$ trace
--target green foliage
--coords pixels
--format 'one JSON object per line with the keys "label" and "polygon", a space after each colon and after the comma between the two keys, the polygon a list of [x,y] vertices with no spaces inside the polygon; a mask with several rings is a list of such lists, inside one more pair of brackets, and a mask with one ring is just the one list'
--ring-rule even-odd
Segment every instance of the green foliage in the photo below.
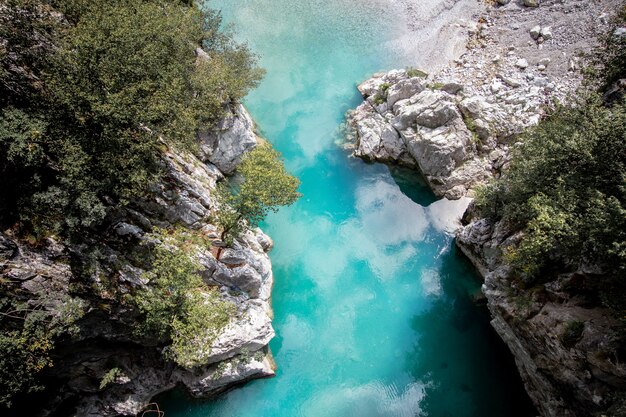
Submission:
{"label": "green foliage", "polygon": [[412,78],[415,77],[424,78],[428,77],[428,73],[425,72],[419,69],[418,69],[411,67],[407,67],[406,70],[408,76]]}
{"label": "green foliage", "polygon": [[279,153],[267,144],[261,144],[246,155],[239,166],[238,171],[244,179],[242,184],[233,193],[223,184],[218,194],[219,206],[215,214],[217,223],[223,227],[222,240],[229,244],[247,228],[257,226],[270,211],[276,212],[280,207],[294,203],[301,196],[297,191],[299,184],[299,180],[288,173],[285,168]]}
{"label": "green foliage", "polygon": [[105,388],[112,383],[113,383],[119,378],[124,376],[125,374],[120,368],[114,367],[105,373],[100,382],[99,389],[101,390]]}
{"label": "green foliage", "polygon": [[[224,104],[238,100],[257,84],[262,74],[256,66],[256,59],[244,45],[235,44],[230,35],[219,30],[221,20],[218,14],[209,10],[205,12],[187,2],[159,0],[67,1],[51,2],[67,15],[69,24],[35,10],[52,10],[47,2],[32,0],[11,0],[12,7],[2,10],[3,18],[27,22],[31,31],[20,36],[8,36],[7,51],[17,51],[19,64],[26,66],[33,62],[25,81],[17,76],[25,71],[2,72],[1,85],[7,96],[0,117],[0,173],[12,180],[0,184],[0,191],[6,198],[0,209],[0,222],[6,225],[18,220],[41,234],[83,231],[101,222],[109,208],[126,204],[132,198],[147,193],[148,185],[160,175],[159,155],[165,137],[170,145],[193,148],[196,132],[201,128],[210,128],[223,114]],[[37,49],[37,60],[29,56],[42,32],[55,45]],[[2,68],[13,68],[14,60],[11,54],[2,54]],[[28,86],[29,96],[16,97],[19,91],[26,91]],[[199,59],[195,56],[200,44],[204,49]]]}
{"label": "green foliage", "polygon": [[432,84],[429,87],[436,90],[441,90],[444,86],[444,84],[440,82],[436,82]]}
{"label": "green foliage", "polygon": [[236,308],[234,304],[223,300],[215,289],[201,291],[196,288],[187,294],[185,315],[175,318],[172,324],[172,339],[171,352],[173,360],[178,364],[184,367],[189,368],[204,364],[211,344],[236,313]]}
{"label": "green foliage", "polygon": [[626,26],[626,5],[622,5],[615,18],[612,24],[612,30],[607,33],[602,39],[602,45],[595,57],[596,73],[599,76],[602,90],[605,91],[611,87],[618,80],[626,78],[626,35],[616,36],[614,34],[615,29]]}
{"label": "green foliage", "polygon": [[596,97],[583,100],[575,107],[561,107],[523,138],[523,144],[516,151],[507,175],[479,191],[477,201],[484,215],[497,219],[504,218],[514,229],[523,231],[523,237],[520,244],[506,253],[507,258],[524,278],[532,280],[547,266],[577,268],[583,265],[593,265],[601,267],[607,275],[624,278],[626,270],[626,107],[623,103],[608,107],[603,106]]}
{"label": "green foliage", "polygon": [[208,241],[195,232],[182,230],[157,230],[151,237],[159,242],[154,250],[154,259],[151,270],[144,277],[149,283],[147,288],[134,296],[135,302],[145,317],[141,331],[144,335],[172,341],[170,348],[171,359],[181,366],[191,368],[201,364],[214,339],[235,313],[235,306],[231,302],[223,300],[217,291],[208,287],[202,280],[199,274],[200,267],[195,257],[198,250],[209,245]]}
{"label": "green foliage", "polygon": [[580,321],[574,320],[567,323],[561,335],[560,334],[560,339],[564,346],[569,347],[573,347],[578,341],[582,336],[584,329],[584,323]]}
{"label": "green foliage", "polygon": [[480,144],[481,142],[480,137],[478,136],[476,123],[475,120],[470,117],[465,116],[464,115],[463,120],[467,128],[471,133],[472,137],[472,142],[475,144]]}
{"label": "green foliage", "polygon": [[382,105],[383,104],[386,102],[386,97],[383,95],[377,93],[374,97],[373,100],[374,104],[378,105]]}
{"label": "green foliage", "polygon": [[379,89],[373,98],[374,104],[379,105],[380,105],[386,102],[387,96],[387,90],[390,88],[391,84],[387,83],[382,83],[379,88]]}
{"label": "green foliage", "polygon": [[[0,287],[3,294],[0,299],[0,407],[10,408],[16,395],[40,391],[43,387],[39,380],[39,372],[54,365],[50,355],[54,347],[55,339],[60,335],[66,333],[72,333],[77,330],[74,326],[75,321],[83,315],[82,304],[79,300],[68,298],[60,302],[46,299],[33,300],[29,303],[18,301],[15,296],[4,294],[8,289],[9,283],[1,282]],[[53,302],[56,310],[46,310],[45,305]]]}
{"label": "green foliage", "polygon": [[0,109],[10,105],[27,104],[30,98],[39,94],[42,86],[39,76],[42,69],[46,64],[52,42],[53,33],[59,26],[58,20],[51,13],[51,8],[39,0],[3,0],[0,10],[0,40],[5,41],[0,43]]}

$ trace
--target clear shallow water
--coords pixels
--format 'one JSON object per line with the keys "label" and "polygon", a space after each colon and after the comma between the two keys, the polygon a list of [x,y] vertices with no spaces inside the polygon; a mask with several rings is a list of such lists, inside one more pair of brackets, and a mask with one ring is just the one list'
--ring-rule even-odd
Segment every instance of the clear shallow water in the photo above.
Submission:
{"label": "clear shallow water", "polygon": [[295,205],[270,216],[263,227],[276,241],[272,256],[276,283],[273,291],[274,325],[278,336],[270,343],[279,369],[275,378],[255,381],[209,402],[194,401],[177,391],[158,399],[168,417],[233,416],[338,417],[481,416],[527,416],[529,408],[510,358],[488,324],[488,315],[472,303],[471,296],[480,287],[470,267],[456,252],[449,232],[454,229],[454,219],[463,211],[463,202],[437,201],[415,175],[397,170],[393,175],[387,167],[354,160],[334,144],[345,111],[360,103],[355,84],[377,70],[412,64],[402,52],[392,47],[394,38],[404,35],[394,27],[396,8],[385,9],[383,1],[315,0],[214,0],[208,4],[222,10],[226,22],[233,23],[240,37],[262,56],[262,65],[269,71],[263,84],[245,101],[264,135],[284,154],[288,168],[301,178],[303,198]]}

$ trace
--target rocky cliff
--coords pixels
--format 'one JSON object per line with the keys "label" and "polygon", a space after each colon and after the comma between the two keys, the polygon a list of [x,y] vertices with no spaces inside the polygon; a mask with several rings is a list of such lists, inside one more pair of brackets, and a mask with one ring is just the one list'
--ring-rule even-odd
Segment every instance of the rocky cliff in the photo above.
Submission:
{"label": "rocky cliff", "polygon": [[620,416],[626,414],[626,372],[620,322],[607,310],[599,305],[588,283],[593,281],[593,271],[581,271],[559,275],[556,279],[528,288],[514,278],[511,269],[502,258],[503,250],[516,243],[520,235],[512,234],[504,222],[493,223],[488,220],[470,217],[471,222],[457,233],[456,243],[478,269],[484,279],[483,289],[492,317],[492,325],[512,352],[528,393],[542,415],[551,417]]}
{"label": "rocky cliff", "polygon": [[548,108],[556,102],[565,102],[581,83],[581,54],[597,46],[597,37],[608,29],[609,16],[617,9],[619,1],[611,0],[592,2],[578,0],[567,2],[543,0],[537,8],[514,2],[491,8],[471,22],[460,21],[456,24],[465,27],[468,40],[466,51],[445,69],[432,74],[411,68],[376,74],[358,87],[365,101],[348,115],[348,124],[352,129],[349,146],[355,156],[368,160],[407,165],[419,169],[436,195],[454,199],[471,193],[473,188],[491,178],[498,177],[508,164],[510,151],[523,130],[538,123]]}
{"label": "rocky cliff", "polygon": [[[357,87],[366,100],[347,117],[351,129],[347,146],[355,155],[367,160],[406,165],[420,170],[436,196],[454,198],[472,194],[476,186],[505,172],[510,160],[509,153],[522,138],[520,133],[537,123],[555,101],[566,102],[581,83],[581,54],[595,47],[598,35],[608,30],[608,20],[620,3],[616,1],[535,1],[511,2],[502,0],[475,19],[475,23],[461,23],[467,28],[468,50],[448,67],[434,74],[409,68],[377,74]],[[512,233],[504,222],[494,223],[476,216],[470,208],[465,217],[466,226],[457,233],[457,244],[477,268],[484,279],[483,291],[493,318],[492,324],[512,352],[528,393],[543,416],[626,416],[626,370],[619,322],[598,301],[593,290],[585,287],[594,271],[567,273],[529,289],[514,279],[502,255],[503,249],[518,242],[521,235]]]}
{"label": "rocky cliff", "polygon": [[[235,106],[217,129],[200,135],[201,159],[185,152],[164,150],[162,161],[164,172],[162,180],[155,185],[150,198],[138,198],[123,209],[109,214],[104,226],[80,244],[63,244],[52,237],[35,246],[17,238],[9,231],[0,233],[0,278],[14,283],[16,292],[31,304],[44,309],[53,317],[62,315],[68,306],[78,311],[80,318],[75,324],[76,330],[62,336],[53,353],[54,367],[46,371],[44,376],[50,389],[41,395],[40,415],[65,415],[90,416],[134,415],[142,410],[154,395],[177,386],[183,386],[194,397],[208,397],[251,379],[274,375],[274,364],[267,345],[274,335],[270,302],[273,279],[268,252],[272,246],[271,239],[257,229],[246,233],[229,248],[225,248],[217,261],[215,246],[200,248],[195,255],[201,267],[201,275],[206,283],[219,289],[220,297],[236,305],[236,313],[209,345],[198,344],[197,349],[202,353],[203,365],[192,369],[185,369],[168,360],[162,339],[138,336],[139,314],[125,296],[147,285],[144,274],[146,252],[154,245],[149,234],[155,228],[177,227],[192,231],[219,246],[218,227],[210,221],[216,203],[212,194],[218,180],[233,172],[244,152],[256,146],[257,140],[251,118],[242,106]],[[110,380],[103,384],[106,374]]]}

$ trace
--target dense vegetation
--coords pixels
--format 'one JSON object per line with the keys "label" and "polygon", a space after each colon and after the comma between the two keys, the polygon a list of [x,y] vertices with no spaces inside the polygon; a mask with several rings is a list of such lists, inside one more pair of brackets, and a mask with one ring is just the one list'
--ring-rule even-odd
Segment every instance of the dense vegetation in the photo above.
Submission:
{"label": "dense vegetation", "polygon": [[[588,88],[581,92],[575,103],[558,107],[536,127],[522,137],[507,174],[480,191],[477,201],[483,215],[496,219],[504,219],[514,231],[522,231],[520,243],[505,250],[505,258],[513,265],[518,277],[528,285],[551,279],[557,272],[584,270],[594,276],[603,302],[622,316],[623,298],[626,293],[626,171],[626,103],[620,81],[626,78],[626,36],[611,33],[604,40],[605,47],[598,56]],[[626,8],[619,17],[620,26],[626,21]],[[600,92],[589,92],[597,88]]]}
{"label": "dense vegetation", "polygon": [[[160,156],[165,147],[195,152],[196,131],[210,128],[222,117],[228,106],[242,98],[263,76],[252,53],[221,29],[221,17],[209,9],[200,9],[190,0],[0,0],[0,219],[0,226],[35,245],[48,235],[72,243],[96,242],[106,217],[135,198],[150,194],[150,183],[159,180],[162,167]],[[156,230],[149,240],[158,243],[144,262],[148,287],[117,301],[136,306],[142,321],[136,336],[169,344],[167,357],[182,366],[192,367],[202,362],[202,353],[197,351],[198,336],[207,346],[234,314],[234,306],[201,281],[194,252],[211,245],[199,235],[180,230]],[[61,335],[71,335],[84,309],[81,301],[68,295],[61,305],[50,309],[50,301],[21,290],[19,282],[0,276],[0,409],[11,406],[16,398],[43,388],[38,377],[42,370],[51,367],[55,341]],[[278,205],[291,203],[297,196],[298,181],[287,174],[277,153],[265,145],[245,160],[240,171],[245,180],[234,195],[224,191],[218,217],[228,243]],[[121,371],[113,367],[101,382],[101,389],[114,381]]]}
{"label": "dense vegetation", "polygon": [[622,275],[626,272],[626,106],[622,103],[607,108],[596,98],[589,98],[575,107],[561,107],[525,136],[522,146],[517,149],[510,168],[505,176],[485,189],[479,200],[484,213],[492,217],[504,218],[517,230],[524,230],[524,235],[519,245],[507,253],[509,259],[527,279],[533,280],[545,266],[562,267],[566,265],[576,268],[587,266],[602,266],[605,271]]}
{"label": "dense vegetation", "polygon": [[[222,115],[225,104],[239,99],[260,80],[261,73],[249,51],[219,30],[220,16],[174,0],[6,0],[7,7],[2,9],[0,37],[7,40],[0,51],[2,70],[0,74],[0,173],[5,180],[0,185],[0,223],[6,226],[18,223],[22,228],[40,235],[55,233],[65,235],[97,225],[112,207],[126,204],[129,198],[146,192],[148,183],[159,176],[158,151],[163,137],[169,145],[192,147],[198,126],[209,127]],[[196,49],[202,44],[207,59],[196,59]],[[57,11],[64,13],[64,20]]]}
{"label": "dense vegetation", "polygon": [[222,299],[214,288],[209,288],[202,280],[199,274],[200,266],[196,259],[196,253],[203,248],[210,247],[210,242],[195,232],[182,229],[172,231],[156,230],[151,237],[159,242],[154,251],[153,267],[144,275],[149,283],[148,287],[132,298],[146,318],[138,331],[143,335],[172,341],[169,351],[170,358],[180,365],[189,368],[202,364],[210,349],[211,343],[236,312],[235,305],[228,301]]}

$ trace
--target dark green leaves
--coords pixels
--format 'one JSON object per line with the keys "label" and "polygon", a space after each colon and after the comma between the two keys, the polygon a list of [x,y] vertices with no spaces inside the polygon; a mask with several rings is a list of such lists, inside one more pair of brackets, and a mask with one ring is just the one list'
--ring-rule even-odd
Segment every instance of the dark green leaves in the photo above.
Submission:
{"label": "dark green leaves", "polygon": [[533,277],[550,262],[556,261],[575,269],[583,265],[600,266],[607,274],[625,276],[626,267],[626,105],[617,103],[611,107],[604,106],[595,98],[587,98],[574,107],[559,109],[523,138],[523,145],[518,149],[507,175],[484,189],[478,200],[486,215],[505,218],[515,229],[524,231],[524,236],[519,246],[508,253],[509,260],[528,277]]}
{"label": "dark green leaves", "polygon": [[261,144],[245,156],[238,168],[238,171],[244,179],[238,190],[231,194],[227,188],[223,187],[219,193],[220,204],[216,213],[217,221],[223,228],[222,239],[229,244],[248,226],[255,227],[271,211],[277,211],[280,207],[294,203],[300,196],[297,190],[299,186],[299,180],[288,173],[285,168],[279,153],[267,144]]}

